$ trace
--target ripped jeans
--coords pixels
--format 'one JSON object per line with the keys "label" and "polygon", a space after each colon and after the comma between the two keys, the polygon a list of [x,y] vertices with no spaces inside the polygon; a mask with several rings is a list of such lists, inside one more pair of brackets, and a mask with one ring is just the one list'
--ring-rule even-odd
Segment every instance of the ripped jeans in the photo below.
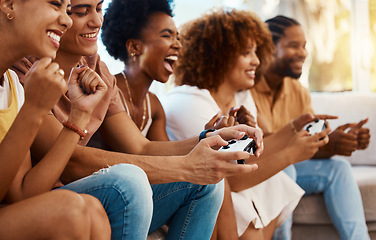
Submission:
{"label": "ripped jeans", "polygon": [[217,215],[222,203],[224,187],[222,182],[218,184],[204,186],[190,183],[182,182],[152,185],[151,186],[145,173],[142,169],[134,165],[128,164],[119,164],[108,168],[103,169],[89,176],[61,187],[61,189],[68,189],[80,193],[84,193],[94,196],[100,200],[105,209],[110,221],[112,234],[110,238],[114,240],[127,239],[137,240],[140,239],[146,240],[148,234],[166,223],[170,224],[167,239],[203,239],[202,236],[209,239],[213,230]]}

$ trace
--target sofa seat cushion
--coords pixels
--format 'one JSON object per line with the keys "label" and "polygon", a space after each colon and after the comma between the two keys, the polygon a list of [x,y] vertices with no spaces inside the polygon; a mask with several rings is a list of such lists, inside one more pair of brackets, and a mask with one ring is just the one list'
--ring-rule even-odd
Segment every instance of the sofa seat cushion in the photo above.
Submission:
{"label": "sofa seat cushion", "polygon": [[[376,167],[372,166],[352,166],[354,176],[358,184],[361,193],[367,222],[376,222],[376,204],[373,203],[376,198]],[[294,224],[332,224],[328,214],[326,210],[324,199],[322,194],[316,194],[304,197],[303,197],[299,204],[294,212]]]}

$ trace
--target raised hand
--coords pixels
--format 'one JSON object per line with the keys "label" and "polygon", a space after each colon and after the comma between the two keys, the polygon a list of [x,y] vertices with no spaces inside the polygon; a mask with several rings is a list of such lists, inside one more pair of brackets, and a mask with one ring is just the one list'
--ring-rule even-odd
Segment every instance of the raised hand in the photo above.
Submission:
{"label": "raised hand", "polygon": [[187,170],[186,181],[198,184],[204,184],[202,185],[218,183],[225,177],[232,176],[239,173],[248,173],[256,170],[258,166],[255,164],[244,164],[246,165],[230,163],[231,160],[246,159],[253,155],[243,151],[234,152],[213,150],[213,148],[227,145],[227,142],[223,140],[220,136],[213,136],[202,140],[189,154],[185,156],[185,160]]}
{"label": "raised hand", "polygon": [[220,111],[215,115],[212,118],[205,126],[205,129],[220,129],[224,127],[228,127],[233,126],[238,124],[236,121],[236,112],[240,109],[237,107],[233,107],[235,108],[231,108],[228,115],[222,115],[222,112]]}
{"label": "raised hand", "polygon": [[363,128],[363,125],[368,122],[368,118],[367,118],[363,120],[362,120],[355,125],[355,126],[350,129],[349,133],[353,133],[357,135],[357,145],[358,143],[357,149],[366,149],[368,146],[370,142],[370,136],[371,138],[370,131],[368,128]]}
{"label": "raised hand", "polygon": [[25,104],[30,104],[42,111],[50,111],[57,102],[62,95],[66,92],[68,88],[66,83],[64,79],[64,72],[61,70],[59,70],[59,64],[52,62],[51,58],[43,58],[40,60],[35,62],[25,76],[25,82],[24,86],[25,92]]}
{"label": "raised hand", "polygon": [[90,115],[99,102],[107,91],[107,87],[106,85],[97,73],[86,66],[82,67],[76,67],[72,69],[68,83],[69,90],[68,93],[69,98],[72,104],[72,110],[76,110],[81,111]]}
{"label": "raised hand", "polygon": [[352,152],[353,152],[357,149],[358,145],[357,138],[357,132],[350,132],[352,131],[347,132],[347,130],[356,127],[357,123],[349,123],[340,126],[332,132],[329,136],[329,142],[328,146],[331,150],[333,154],[335,154],[347,156],[351,156]]}
{"label": "raised hand", "polygon": [[256,121],[253,115],[242,105],[238,110],[236,114],[236,122],[240,123],[238,124],[243,124],[247,125],[251,127],[256,127]]}

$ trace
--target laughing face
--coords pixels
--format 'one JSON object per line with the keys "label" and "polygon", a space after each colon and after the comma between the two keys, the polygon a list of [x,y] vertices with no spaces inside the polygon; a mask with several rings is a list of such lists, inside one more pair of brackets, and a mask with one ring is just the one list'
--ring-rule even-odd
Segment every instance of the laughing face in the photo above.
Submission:
{"label": "laughing face", "polygon": [[60,38],[66,31],[66,30],[72,26],[72,22],[67,13],[68,4],[70,3],[69,0],[57,0],[53,1],[49,0],[30,0],[28,1],[15,1],[13,6],[14,12],[11,13],[15,16],[13,20],[15,32],[17,30],[17,38],[23,41],[27,40],[27,44],[24,44],[24,52],[28,55],[32,55],[40,58],[47,57],[56,58],[56,52],[60,46]]}
{"label": "laughing face", "polygon": [[306,39],[303,31],[301,26],[292,26],[284,30],[284,36],[280,39],[276,45],[275,60],[275,66],[278,72],[279,72],[286,76],[298,79],[302,73],[302,69],[304,61],[307,55],[306,47]]}
{"label": "laughing face", "polygon": [[175,62],[178,60],[179,52],[181,45],[179,41],[177,29],[173,20],[170,16],[164,13],[157,12],[152,14],[148,17],[148,21],[144,28],[141,32],[142,52],[140,55],[140,68],[152,79],[159,81],[163,83],[167,82],[169,77],[173,72]]}
{"label": "laughing face", "polygon": [[233,87],[235,91],[243,90],[248,89],[254,86],[255,82],[255,76],[256,70],[260,63],[259,59],[256,53],[257,47],[255,42],[250,40],[248,46],[235,60],[235,62],[229,72],[225,75],[225,79],[227,79],[229,86]]}
{"label": "laughing face", "polygon": [[97,46],[98,34],[103,22],[103,18],[102,7],[103,0],[71,0],[72,5],[69,13],[71,18],[73,21],[73,25],[71,29],[70,28],[61,40],[61,51],[67,52],[74,55],[87,56],[97,53]]}

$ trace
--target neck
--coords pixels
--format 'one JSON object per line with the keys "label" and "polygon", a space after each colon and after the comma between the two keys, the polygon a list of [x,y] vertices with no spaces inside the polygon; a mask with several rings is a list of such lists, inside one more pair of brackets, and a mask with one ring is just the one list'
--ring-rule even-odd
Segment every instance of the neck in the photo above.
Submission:
{"label": "neck", "polygon": [[266,72],[266,73],[264,76],[269,87],[275,92],[279,91],[282,87],[284,78],[284,75],[271,66]]}
{"label": "neck", "polygon": [[229,113],[230,109],[235,106],[235,95],[236,91],[225,83],[224,81],[224,83],[219,86],[217,90],[218,91],[210,91],[211,95],[221,110],[223,114],[225,114]]}
{"label": "neck", "polygon": [[64,78],[67,82],[72,68],[77,66],[79,62],[83,56],[79,55],[75,55],[67,53],[63,51],[59,50],[56,57],[55,62],[58,63],[60,68],[64,70],[65,74]]}
{"label": "neck", "polygon": [[131,94],[133,101],[136,106],[142,106],[145,98],[153,81],[153,80],[142,71],[140,69],[138,66],[128,65],[126,65],[124,69],[124,73],[127,79],[130,89],[128,90],[132,93]]}

